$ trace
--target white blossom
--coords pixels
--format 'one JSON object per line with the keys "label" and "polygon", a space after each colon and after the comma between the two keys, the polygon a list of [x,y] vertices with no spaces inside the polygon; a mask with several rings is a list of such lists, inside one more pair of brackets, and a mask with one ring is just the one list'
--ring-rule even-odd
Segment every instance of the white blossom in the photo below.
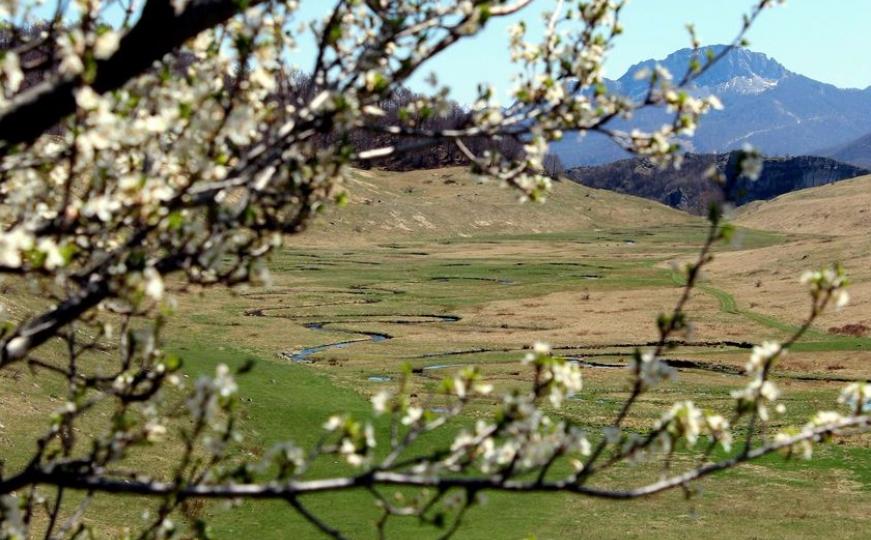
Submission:
{"label": "white blossom", "polygon": [[646,351],[633,359],[633,363],[629,367],[637,374],[645,389],[651,388],[666,380],[673,380],[676,376],[676,370],[654,355],[654,351]]}
{"label": "white blossom", "polygon": [[388,406],[393,397],[392,392],[388,391],[381,391],[374,395],[371,399],[372,404],[376,415],[382,414],[388,410]]}
{"label": "white blossom", "polygon": [[153,300],[158,301],[162,299],[164,292],[164,283],[161,275],[154,267],[149,267],[144,270],[143,275],[145,280],[144,293]]}
{"label": "white blossom", "polygon": [[0,536],[13,540],[23,540],[28,538],[26,527],[24,521],[24,515],[21,510],[19,498],[13,494],[8,494],[0,496],[0,529]]}
{"label": "white blossom", "polygon": [[22,262],[22,253],[33,248],[34,242],[34,235],[26,230],[22,227],[18,226],[7,232],[0,233],[0,264],[10,267],[16,268],[21,266]]}
{"label": "white blossom", "polygon": [[764,163],[764,160],[761,154],[751,146],[748,143],[743,148],[743,155],[739,164],[741,169],[741,175],[752,181],[758,180],[761,175]]}
{"label": "white blossom", "polygon": [[779,343],[772,341],[766,341],[759,345],[754,346],[749,360],[745,367],[747,373],[752,375],[760,371],[769,360],[779,355],[785,354]]}
{"label": "white blossom", "polygon": [[865,383],[858,382],[850,384],[843,389],[839,395],[838,402],[859,414],[871,412],[871,383]]}
{"label": "white blossom", "polygon": [[344,422],[344,418],[337,415],[335,415],[330,417],[323,425],[323,429],[330,431],[336,431]]}
{"label": "white blossom", "polygon": [[18,55],[12,51],[7,51],[3,54],[2,63],[2,69],[5,79],[5,83],[4,88],[9,95],[13,94],[18,91],[24,80],[24,75],[21,69]]}
{"label": "white blossom", "polygon": [[408,426],[412,425],[416,423],[422,418],[423,414],[423,409],[415,406],[411,406],[406,409],[405,414],[401,420],[401,424]]}
{"label": "white blossom", "polygon": [[551,348],[549,344],[540,341],[533,344],[533,350],[536,354],[541,355],[546,355],[551,353]]}
{"label": "white blossom", "polygon": [[106,59],[113,55],[118,48],[121,37],[119,33],[111,30],[103,32],[97,37],[94,46],[94,56],[99,59]]}

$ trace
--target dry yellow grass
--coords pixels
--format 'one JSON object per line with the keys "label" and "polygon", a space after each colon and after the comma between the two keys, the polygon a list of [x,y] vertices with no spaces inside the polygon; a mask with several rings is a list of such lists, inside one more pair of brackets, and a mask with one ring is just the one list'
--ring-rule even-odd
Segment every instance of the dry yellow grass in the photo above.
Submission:
{"label": "dry yellow grass", "polygon": [[397,173],[378,171],[354,171],[352,180],[345,186],[350,194],[350,203],[343,209],[330,208],[312,225],[310,233],[298,240],[306,244],[326,242],[334,246],[338,233],[345,243],[385,242],[434,238],[466,238],[479,235],[500,234],[542,233],[571,230],[689,223],[693,218],[661,204],[643,199],[590,188],[568,181],[556,182],[547,204],[528,203],[519,208],[517,191],[510,189],[501,189],[491,181],[484,184],[461,167]]}
{"label": "dry yellow grass", "polygon": [[809,234],[816,234],[840,236],[849,236],[868,233],[871,229],[871,175],[814,188],[801,190],[783,195],[770,201],[760,201],[749,204],[739,209],[735,217],[737,223],[751,228]]}
{"label": "dry yellow grass", "polygon": [[837,262],[844,264],[850,277],[851,305],[845,310],[828,312],[820,321],[819,327],[823,329],[850,324],[862,324],[871,328],[871,217],[871,175],[834,184],[790,193],[769,201],[753,203],[738,210],[734,222],[741,226],[808,235],[800,240],[762,248],[720,254],[709,268],[709,279],[734,295],[740,307],[755,310],[795,324],[807,315],[808,303],[804,290],[797,282],[801,272]]}

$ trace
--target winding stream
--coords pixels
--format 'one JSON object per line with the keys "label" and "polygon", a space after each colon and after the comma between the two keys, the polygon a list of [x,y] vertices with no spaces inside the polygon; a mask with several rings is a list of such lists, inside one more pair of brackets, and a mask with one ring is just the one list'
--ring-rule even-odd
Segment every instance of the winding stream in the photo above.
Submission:
{"label": "winding stream", "polygon": [[[460,321],[461,317],[454,315],[425,314],[405,315],[371,315],[354,315],[358,320],[327,321],[311,322],[303,324],[305,328],[316,331],[331,331],[363,336],[358,339],[351,339],[304,348],[294,351],[287,351],[279,353],[281,357],[296,363],[311,363],[310,357],[317,353],[334,349],[343,349],[356,343],[379,342],[393,339],[392,335],[381,332],[374,332],[332,327],[327,329],[327,326],[339,322],[344,323],[377,322],[395,324],[422,324],[443,322],[450,323]],[[373,320],[367,317],[394,317],[389,319]],[[266,316],[261,312],[256,316]]]}
{"label": "winding stream", "polygon": [[[346,329],[334,328],[330,330],[346,333],[364,336],[363,338],[347,340],[325,344],[304,348],[291,352],[283,352],[279,353],[282,357],[297,363],[306,363],[310,362],[309,357],[317,353],[333,349],[343,349],[355,343],[372,342],[378,342],[388,340],[394,337],[386,333],[361,331]],[[310,330],[322,331],[326,330],[325,326],[331,323],[330,322],[313,322],[302,325]]]}
{"label": "winding stream", "polygon": [[[328,320],[302,323],[305,328],[315,331],[329,331],[348,334],[359,337],[279,353],[280,357],[295,363],[310,363],[313,355],[329,350],[343,349],[355,344],[386,341],[395,338],[389,333],[358,330],[331,325],[356,323],[411,324],[453,323],[461,320],[460,316],[447,314],[358,314],[345,316],[333,315],[334,320]],[[590,359],[597,357],[625,357],[629,354],[624,351],[603,351],[602,349],[640,348],[650,344],[619,343],[578,346],[555,347],[555,350],[574,351],[590,351],[589,355],[570,355],[565,358],[583,368],[598,369],[625,369],[628,364],[598,362]],[[734,366],[675,358],[664,358],[663,362],[678,370],[699,370],[734,376],[743,376],[743,370]],[[517,348],[480,348],[424,354],[417,357],[422,359],[501,352],[527,351],[528,347]],[[752,343],[729,341],[695,342],[679,342],[675,344],[689,347],[750,349]],[[778,374],[777,378],[797,380],[815,380],[831,382],[854,382],[853,378],[807,374]],[[413,371],[418,374],[457,367],[465,364],[447,363],[420,367]],[[303,316],[268,315],[263,311],[287,308],[282,307],[249,310],[245,315],[295,319]],[[386,375],[374,375],[367,378],[373,382],[390,382],[392,378]]]}

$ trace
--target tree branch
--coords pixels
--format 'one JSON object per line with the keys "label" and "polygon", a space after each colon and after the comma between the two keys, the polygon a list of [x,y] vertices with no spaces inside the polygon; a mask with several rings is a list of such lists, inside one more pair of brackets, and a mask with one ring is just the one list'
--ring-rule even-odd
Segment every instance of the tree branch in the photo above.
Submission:
{"label": "tree branch", "polygon": [[748,452],[741,452],[729,458],[704,465],[641,487],[625,490],[604,489],[577,484],[572,479],[546,482],[534,480],[506,480],[498,475],[483,477],[453,477],[381,471],[369,472],[354,476],[330,478],[325,479],[254,484],[196,485],[179,485],[169,482],[118,479],[89,474],[80,475],[58,466],[50,467],[32,467],[0,482],[0,493],[8,493],[29,485],[42,484],[96,492],[153,496],[175,495],[182,498],[210,498],[291,499],[299,495],[330,492],[381,485],[434,488],[440,490],[455,488],[477,491],[488,490],[511,492],[568,492],[596,498],[617,500],[641,498],[682,486],[688,483],[806,441],[817,441],[847,428],[867,429],[871,424],[871,417],[864,415],[845,418],[813,429],[807,429],[794,436],[760,446]]}
{"label": "tree branch", "polygon": [[[171,0],[148,0],[137,23],[122,39],[118,49],[110,58],[97,61],[96,77],[91,85],[95,91],[101,94],[120,88],[131,79],[146,71],[158,60],[201,32],[227,20],[240,11],[241,3],[235,0],[192,0],[181,14],[176,14]],[[54,78],[35,86],[13,99],[7,111],[0,116],[0,144],[7,148],[20,143],[30,142],[76,110],[74,91],[81,83],[81,76],[62,78]],[[252,6],[260,3],[264,0],[253,0],[247,4]]]}

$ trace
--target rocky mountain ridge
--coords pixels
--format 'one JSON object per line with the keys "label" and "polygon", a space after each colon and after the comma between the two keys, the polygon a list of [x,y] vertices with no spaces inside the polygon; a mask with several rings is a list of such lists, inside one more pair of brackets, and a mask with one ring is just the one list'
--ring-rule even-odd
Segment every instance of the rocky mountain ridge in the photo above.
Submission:
{"label": "rocky mountain ridge", "polygon": [[[726,107],[723,111],[714,111],[704,118],[695,136],[687,140],[687,145],[693,153],[725,153],[750,143],[767,155],[798,155],[813,154],[821,149],[846,144],[868,133],[871,122],[871,89],[842,89],[793,72],[766,55],[737,47],[695,81],[690,90],[695,95],[717,95]],[[581,138],[574,134],[567,134],[563,140],[552,144],[551,149],[567,167],[603,164],[627,157],[625,152],[604,137],[594,133]],[[660,65],[670,70],[677,81],[684,74],[693,56],[692,49],[682,49],[661,60],[647,60],[632,67],[619,79],[606,82],[611,91],[638,100],[647,89],[647,81],[635,79],[638,71]],[[633,119],[613,123],[612,127],[627,130],[634,128],[653,130],[670,120],[666,112],[652,109],[638,112]],[[716,55],[723,46],[711,46],[710,50]]]}
{"label": "rocky mountain ridge", "polygon": [[[567,177],[590,187],[605,189],[647,198],[696,214],[705,214],[711,201],[721,201],[728,199],[739,206],[757,200],[767,200],[792,191],[828,184],[869,173],[867,169],[821,157],[805,156],[765,159],[762,173],[759,179],[754,181],[741,177],[737,169],[737,153],[723,154],[688,154],[680,169],[667,168],[661,169],[646,159],[638,158],[622,160],[606,165],[574,168],[567,171]],[[726,189],[705,178],[705,174],[714,165],[727,179]]]}

